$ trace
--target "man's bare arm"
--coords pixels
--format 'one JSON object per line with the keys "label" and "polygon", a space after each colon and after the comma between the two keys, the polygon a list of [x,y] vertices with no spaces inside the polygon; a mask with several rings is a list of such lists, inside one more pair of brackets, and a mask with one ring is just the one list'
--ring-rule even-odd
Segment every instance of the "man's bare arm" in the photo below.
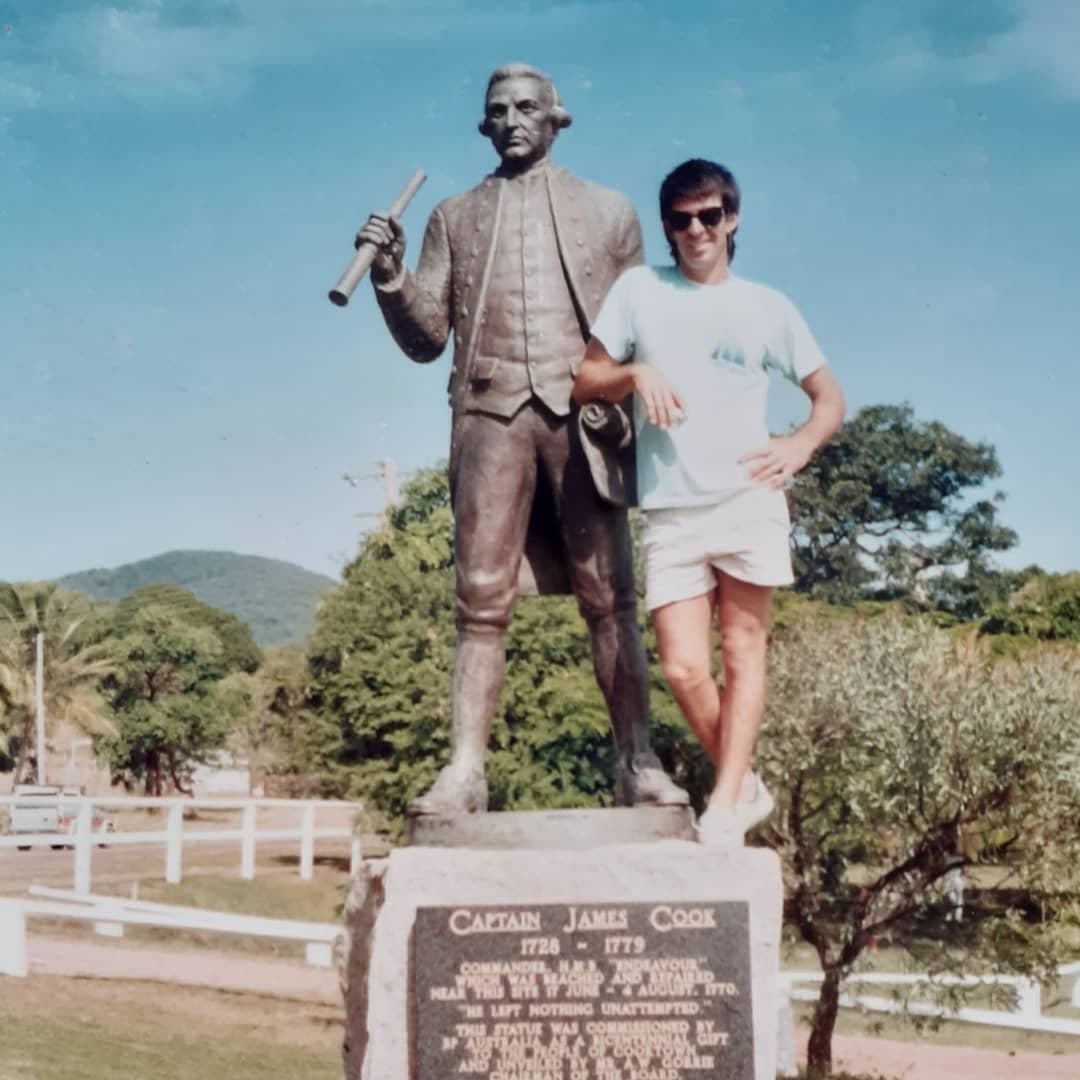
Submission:
{"label": "man's bare arm", "polygon": [[573,400],[580,405],[597,399],[616,404],[634,392],[642,399],[649,422],[666,430],[685,416],[684,406],[676,391],[659,372],[647,365],[634,362],[620,363],[610,356],[601,342],[593,336],[590,341],[573,387]]}
{"label": "man's bare arm", "polygon": [[804,468],[816,451],[833,437],[842,425],[845,412],[845,399],[839,383],[827,367],[823,365],[801,381],[800,386],[810,399],[812,412],[806,422],[790,434],[771,438],[767,447],[743,456],[739,463],[752,463],[750,475],[755,482],[779,489],[789,479]]}

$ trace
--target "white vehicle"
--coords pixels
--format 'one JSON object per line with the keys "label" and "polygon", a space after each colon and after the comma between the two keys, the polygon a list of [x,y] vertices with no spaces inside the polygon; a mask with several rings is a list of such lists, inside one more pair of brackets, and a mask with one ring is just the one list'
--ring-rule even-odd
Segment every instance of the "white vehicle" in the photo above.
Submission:
{"label": "white vehicle", "polygon": [[[7,832],[11,835],[62,834],[68,838],[65,842],[51,844],[54,850],[73,845],[79,803],[82,793],[79,788],[24,784],[15,786],[13,793],[16,799],[9,807]],[[91,829],[95,834],[103,835],[115,830],[112,817],[95,806],[92,810]],[[18,845],[20,850],[29,850],[32,844]]]}

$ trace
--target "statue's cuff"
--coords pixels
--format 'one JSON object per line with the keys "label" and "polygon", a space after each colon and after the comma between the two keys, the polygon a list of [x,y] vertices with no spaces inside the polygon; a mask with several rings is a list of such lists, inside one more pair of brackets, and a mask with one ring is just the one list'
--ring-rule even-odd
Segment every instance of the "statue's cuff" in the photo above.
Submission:
{"label": "statue's cuff", "polygon": [[406,271],[403,264],[393,278],[385,282],[376,282],[373,277],[373,282],[377,290],[384,293],[394,293],[399,291],[404,283]]}

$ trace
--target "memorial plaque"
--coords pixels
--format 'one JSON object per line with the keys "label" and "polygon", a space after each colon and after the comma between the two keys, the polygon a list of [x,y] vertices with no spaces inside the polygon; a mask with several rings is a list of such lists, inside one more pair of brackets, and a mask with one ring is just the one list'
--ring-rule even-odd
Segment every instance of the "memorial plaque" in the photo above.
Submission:
{"label": "memorial plaque", "polygon": [[438,1080],[471,1075],[497,1080],[679,1080],[717,1076],[729,1080],[754,1080],[754,1062],[748,905],[745,901],[419,907],[413,930],[413,1041],[416,1080]]}

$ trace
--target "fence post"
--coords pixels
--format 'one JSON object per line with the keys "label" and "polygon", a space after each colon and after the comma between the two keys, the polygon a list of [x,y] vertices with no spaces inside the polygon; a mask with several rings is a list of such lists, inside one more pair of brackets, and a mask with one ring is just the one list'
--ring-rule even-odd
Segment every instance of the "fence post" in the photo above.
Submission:
{"label": "fence post", "polygon": [[90,799],[83,797],[80,801],[75,824],[74,849],[74,892],[84,895],[91,893],[92,812],[93,808]]}
{"label": "fence post", "polygon": [[20,902],[8,899],[0,899],[0,975],[24,977],[28,974],[25,915]]}
{"label": "fence post", "polygon": [[244,807],[242,817],[241,875],[244,880],[251,880],[255,877],[256,807],[254,803],[248,802]]}
{"label": "fence post", "polygon": [[792,984],[790,979],[781,972],[777,977],[776,994],[778,1003],[777,1060],[777,1076],[787,1078],[796,1077],[798,1073],[794,1017],[791,1001]]}
{"label": "fence post", "polygon": [[1023,1016],[1030,1018],[1037,1018],[1041,1016],[1041,989],[1039,983],[1031,979],[1023,978],[1018,981],[1017,988],[1017,1012]]}
{"label": "fence post", "polygon": [[166,845],[166,870],[165,875],[167,883],[174,884],[180,883],[182,879],[182,842],[183,806],[178,800],[170,804],[169,809],[166,830],[167,834]]}
{"label": "fence post", "polygon": [[[351,839],[350,854],[350,863],[349,872],[350,878],[355,877],[358,873],[363,860],[361,838],[360,834],[354,834]],[[1080,979],[1078,979],[1078,986],[1080,986]]]}
{"label": "fence post", "polygon": [[309,803],[304,806],[301,825],[300,875],[301,879],[307,881],[313,878],[315,805]]}

